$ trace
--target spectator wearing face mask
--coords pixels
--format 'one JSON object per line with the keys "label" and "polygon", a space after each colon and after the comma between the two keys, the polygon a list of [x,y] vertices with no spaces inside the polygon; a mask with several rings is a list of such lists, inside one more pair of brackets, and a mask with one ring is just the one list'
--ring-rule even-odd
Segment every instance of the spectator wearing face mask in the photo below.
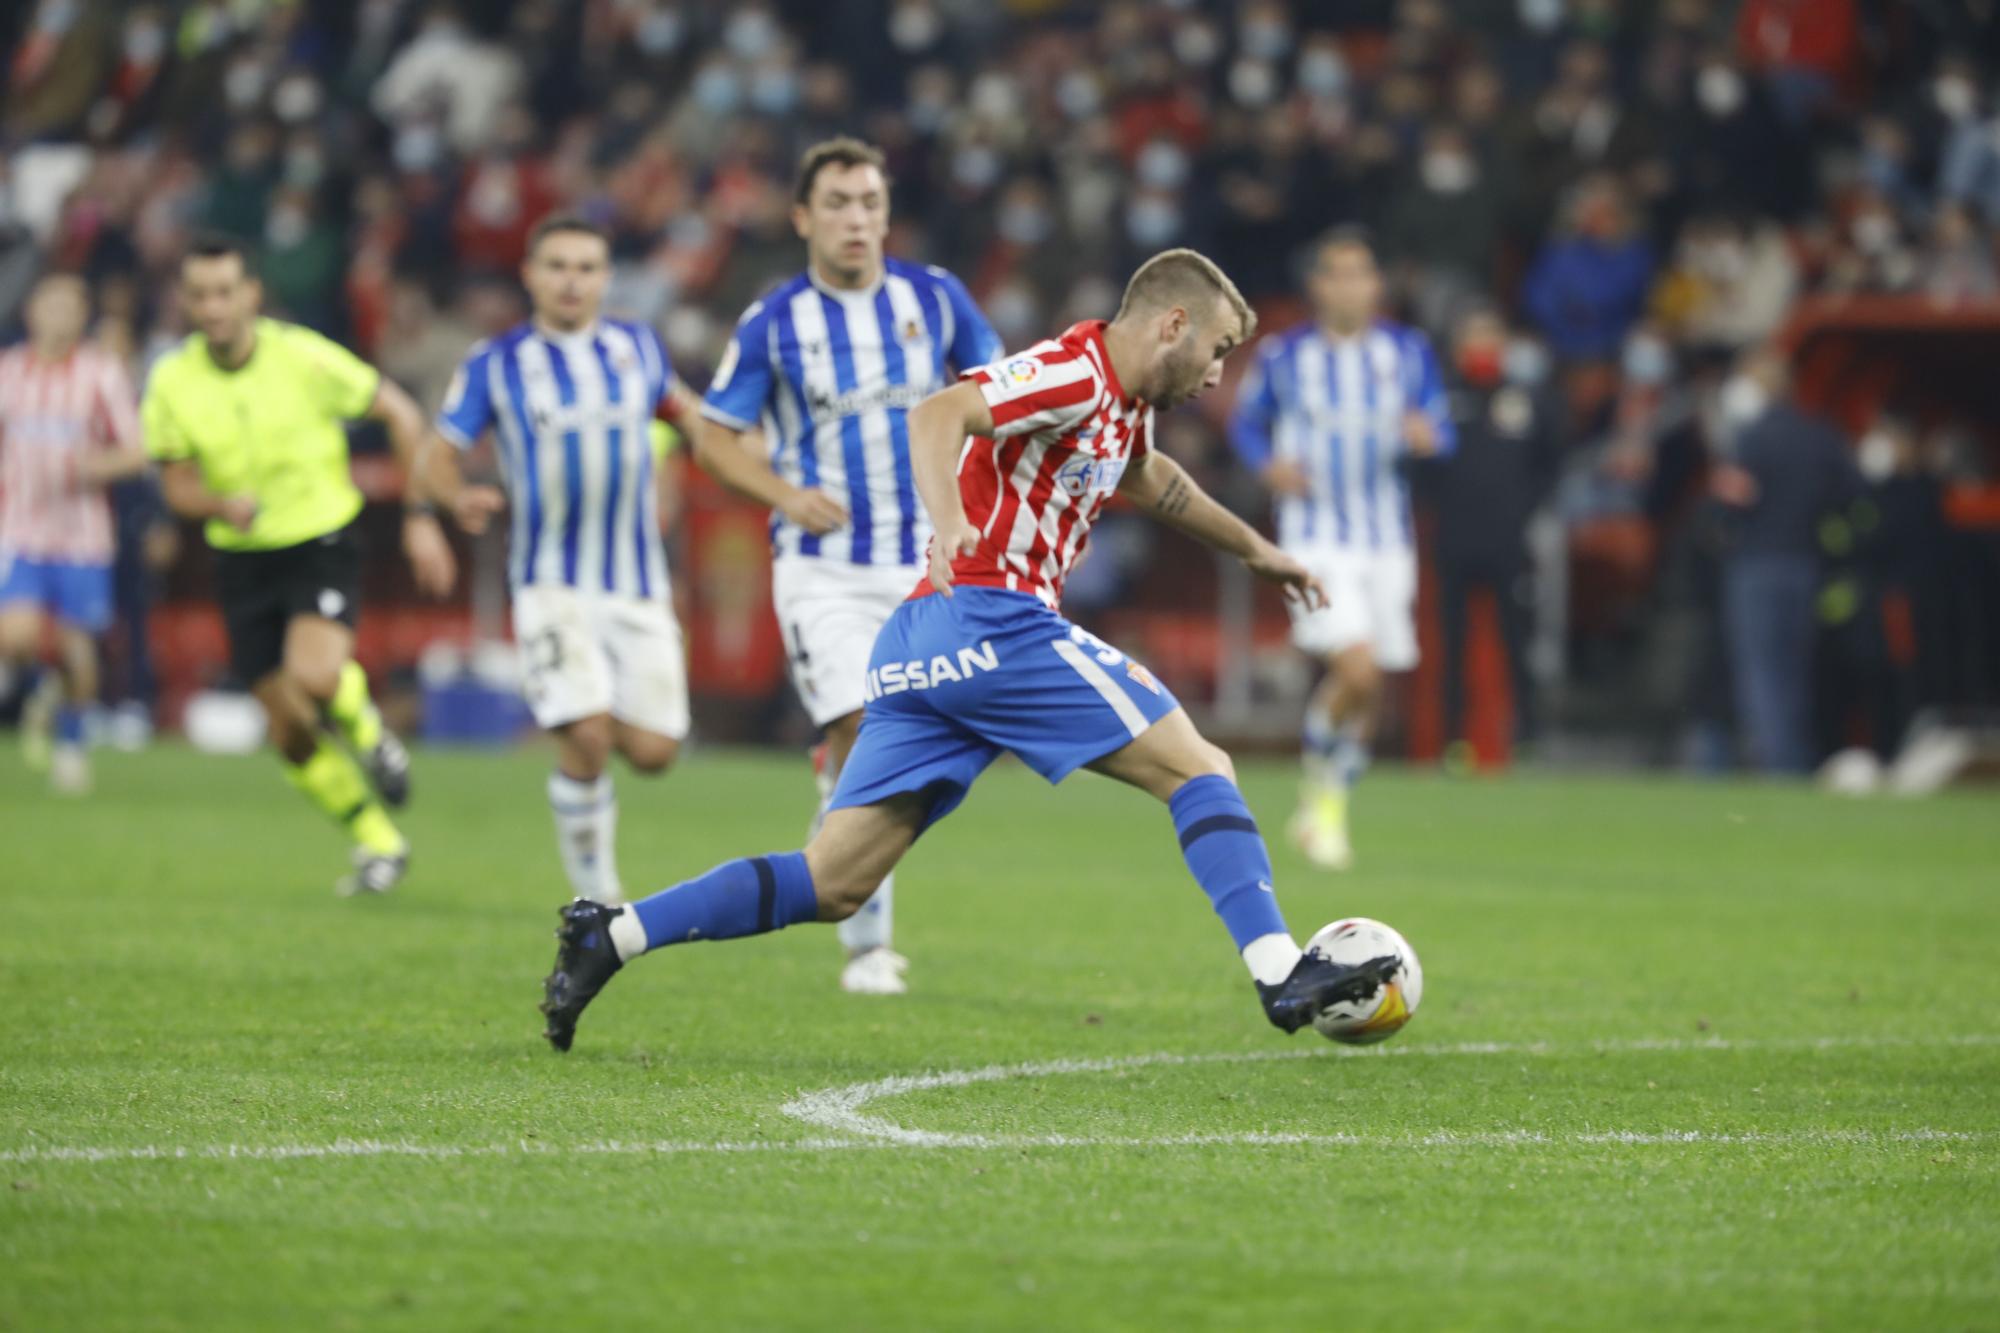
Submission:
{"label": "spectator wearing face mask", "polygon": [[1416,173],[1405,177],[1389,206],[1384,231],[1394,263],[1423,265],[1430,280],[1420,299],[1428,316],[1431,305],[1491,285],[1499,220],[1499,197],[1463,131],[1455,125],[1437,122],[1426,130]]}
{"label": "spectator wearing face mask", "polygon": [[1939,208],[1933,222],[1930,243],[1923,260],[1922,289],[1931,299],[1945,306],[1989,300],[2000,294],[2000,280],[1996,275],[1992,246],[1965,205],[1954,202]]}
{"label": "spectator wearing face mask", "polygon": [[1790,310],[1799,289],[1799,267],[1783,230],[1766,219],[1746,219],[1725,214],[1708,214],[1691,219],[1683,229],[1675,249],[1674,264],[1654,296],[1658,314],[1682,339],[1696,348],[1734,353],[1769,338]]}
{"label": "spectator wearing face mask", "polygon": [[1430,495],[1437,518],[1436,550],[1443,638],[1443,686],[1446,732],[1454,742],[1465,740],[1467,627],[1471,601],[1482,590],[1492,597],[1505,649],[1516,741],[1531,740],[1536,730],[1535,697],[1526,662],[1533,619],[1525,534],[1530,517],[1553,484],[1561,443],[1554,396],[1506,376],[1509,331],[1496,309],[1482,306],[1468,311],[1456,322],[1447,387],[1459,443],[1456,453],[1421,463],[1419,480]]}
{"label": "spectator wearing face mask", "polygon": [[1940,193],[1945,199],[1969,204],[1978,209],[1989,223],[2000,224],[2000,111],[1985,106],[1985,95],[1978,79],[1977,65],[1962,58],[1948,57],[1940,63],[1940,71],[1933,83],[1934,104],[1945,121],[1939,176]]}
{"label": "spectator wearing face mask", "polygon": [[1803,774],[1812,764],[1813,666],[1821,567],[1821,521],[1847,508],[1861,485],[1844,438],[1832,425],[1803,411],[1790,400],[1787,371],[1773,352],[1753,353],[1722,391],[1723,410],[1732,439],[1731,459],[1712,472],[1712,491],[1735,512],[1723,574],[1724,619],[1736,711],[1757,768],[1773,774]]}

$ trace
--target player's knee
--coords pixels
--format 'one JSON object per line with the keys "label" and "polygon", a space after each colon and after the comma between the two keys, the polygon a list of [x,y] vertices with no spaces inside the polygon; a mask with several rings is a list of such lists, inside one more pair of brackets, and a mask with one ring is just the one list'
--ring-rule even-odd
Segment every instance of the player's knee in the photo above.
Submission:
{"label": "player's knee", "polygon": [[672,738],[654,733],[640,733],[625,735],[620,744],[621,753],[630,767],[637,773],[650,776],[665,772],[678,758],[679,742]]}
{"label": "player's knee", "polygon": [[1201,743],[1203,752],[1199,757],[1198,761],[1203,767],[1198,775],[1212,775],[1222,777],[1234,784],[1237,778],[1232,759],[1225,750],[1204,739]]}
{"label": "player's knee", "polygon": [[311,699],[323,703],[332,699],[338,687],[342,663],[287,663],[284,670],[294,684]]}
{"label": "player's knee", "polygon": [[804,850],[817,901],[819,921],[843,921],[858,912],[876,890],[884,873],[880,868],[862,864],[859,858],[840,852],[817,836]]}
{"label": "player's knee", "polygon": [[25,661],[38,655],[40,635],[40,624],[36,618],[28,616],[0,616],[0,657],[15,661]]}
{"label": "player's knee", "polygon": [[269,713],[267,729],[270,742],[289,763],[296,765],[304,763],[312,757],[318,746],[318,736],[315,729],[302,723],[287,711],[274,710]]}

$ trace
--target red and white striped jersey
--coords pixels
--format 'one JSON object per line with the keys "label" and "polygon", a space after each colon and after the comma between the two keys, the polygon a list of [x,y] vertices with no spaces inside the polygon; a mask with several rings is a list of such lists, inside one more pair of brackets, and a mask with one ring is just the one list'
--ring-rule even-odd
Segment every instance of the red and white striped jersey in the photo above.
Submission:
{"label": "red and white striped jersey", "polygon": [[126,372],[115,357],[86,344],[58,361],[44,361],[23,345],[0,352],[0,550],[35,559],[82,563],[109,563],[114,555],[114,526],[104,489],[78,481],[79,464],[92,452],[134,446],[140,441],[135,399]]}
{"label": "red and white striped jersey", "polygon": [[1064,579],[1083,554],[1092,523],[1115,492],[1128,464],[1143,459],[1152,446],[1153,408],[1128,396],[1116,378],[1103,338],[1105,322],[1077,323],[1059,337],[961,376],[978,384],[995,422],[991,436],[970,438],[959,460],[958,481],[966,516],[982,533],[976,552],[953,560],[956,583],[1031,592],[1052,609],[1058,605]]}

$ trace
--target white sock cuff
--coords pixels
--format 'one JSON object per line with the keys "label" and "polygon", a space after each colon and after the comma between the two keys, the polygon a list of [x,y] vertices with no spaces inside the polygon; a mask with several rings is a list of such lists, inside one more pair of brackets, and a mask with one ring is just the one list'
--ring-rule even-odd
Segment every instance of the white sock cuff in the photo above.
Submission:
{"label": "white sock cuff", "polygon": [[633,907],[627,906],[614,914],[608,926],[608,932],[619,960],[625,962],[645,952],[647,943],[644,927]]}
{"label": "white sock cuff", "polygon": [[613,796],[612,782],[609,774],[600,774],[596,779],[585,781],[572,778],[558,770],[551,773],[546,787],[549,801],[566,813],[591,813],[609,802]]}
{"label": "white sock cuff", "polygon": [[1280,984],[1289,976],[1302,957],[1302,951],[1289,933],[1273,932],[1253,940],[1242,949],[1242,956],[1254,979],[1267,986]]}

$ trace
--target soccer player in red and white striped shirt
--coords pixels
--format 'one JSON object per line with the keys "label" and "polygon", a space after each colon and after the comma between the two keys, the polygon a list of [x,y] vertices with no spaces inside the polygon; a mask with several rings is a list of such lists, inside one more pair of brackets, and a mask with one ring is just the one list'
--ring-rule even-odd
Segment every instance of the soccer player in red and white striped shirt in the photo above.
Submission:
{"label": "soccer player in red and white striped shirt", "polygon": [[83,746],[83,710],[97,694],[98,667],[95,637],[110,624],[114,526],[105,487],[145,469],[134,398],[126,373],[115,357],[81,341],[89,312],[87,291],[81,277],[52,272],[37,282],[26,305],[27,342],[0,353],[0,654],[16,667],[32,667],[40,652],[46,625],[53,621],[64,682],[64,702],[58,710],[51,779],[58,790],[77,794],[90,782]]}
{"label": "soccer player in red and white striped shirt", "polygon": [[916,488],[935,526],[928,577],[883,627],[870,660],[862,725],[823,822],[803,851],[742,858],[625,907],[578,900],[564,909],[556,968],[544,984],[548,1040],[567,1051],[580,1013],[629,957],[673,943],[754,935],[809,920],[837,921],[853,914],[929,825],[951,811],[1002,750],[1012,752],[1054,784],[1083,766],[1141,788],[1168,804],[1186,863],[1228,928],[1272,1024],[1294,1032],[1335,1002],[1372,996],[1402,960],[1386,956],[1352,967],[1301,952],[1277,907],[1268,853],[1223,752],[1202,738],[1170,692],[1140,664],[1058,614],[1063,579],[1084,550],[1091,523],[1114,492],[1309,601],[1324,596],[1315,576],[1201,491],[1178,464],[1151,448],[1155,409],[1176,407],[1219,382],[1223,359],[1254,331],[1254,314],[1215,264],[1187,249],[1155,255],[1132,278],[1116,318],[1079,324],[1059,338],[966,374],[960,384],[926,398],[907,418]]}

